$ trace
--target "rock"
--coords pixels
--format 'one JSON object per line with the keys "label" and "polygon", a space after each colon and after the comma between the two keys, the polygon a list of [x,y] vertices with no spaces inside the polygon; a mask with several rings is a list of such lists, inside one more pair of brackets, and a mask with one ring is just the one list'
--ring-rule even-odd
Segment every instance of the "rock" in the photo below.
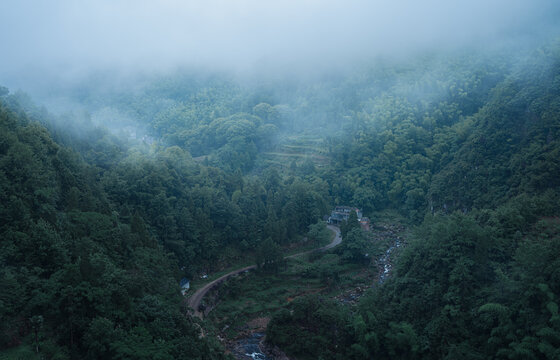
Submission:
{"label": "rock", "polygon": [[266,355],[272,359],[279,360],[291,360],[283,351],[276,346],[270,346],[265,343],[263,347],[264,352],[265,351]]}

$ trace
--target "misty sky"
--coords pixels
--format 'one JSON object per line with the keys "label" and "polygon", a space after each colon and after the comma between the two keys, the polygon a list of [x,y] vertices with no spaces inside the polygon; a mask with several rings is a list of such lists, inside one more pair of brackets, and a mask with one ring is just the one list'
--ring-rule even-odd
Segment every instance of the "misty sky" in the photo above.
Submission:
{"label": "misty sky", "polygon": [[441,0],[372,0],[368,1],[352,0],[337,1],[321,0],[210,0],[190,1],[168,0],[79,0],[1,0],[0,5],[0,30],[3,50],[0,59],[0,84],[8,85],[17,84],[18,77],[54,73],[62,78],[93,69],[159,70],[177,66],[206,66],[222,69],[250,69],[261,64],[273,63],[285,66],[338,64],[377,55],[406,54],[412,50],[460,47],[476,44],[491,46],[495,42],[549,32],[559,16],[557,0],[475,0],[463,1]]}

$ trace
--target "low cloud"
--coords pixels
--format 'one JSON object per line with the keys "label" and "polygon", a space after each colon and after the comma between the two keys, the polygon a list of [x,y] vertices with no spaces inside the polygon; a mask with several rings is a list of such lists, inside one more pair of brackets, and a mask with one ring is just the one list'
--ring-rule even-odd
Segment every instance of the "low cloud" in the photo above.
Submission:
{"label": "low cloud", "polygon": [[163,71],[179,67],[198,67],[220,70],[246,71],[269,66],[286,69],[339,66],[377,56],[406,56],[414,51],[458,48],[472,46],[492,46],[504,41],[519,41],[549,33],[559,18],[559,6],[552,0],[509,0],[456,2],[440,0],[415,1],[409,0],[384,1],[351,0],[347,1],[289,0],[278,1],[258,0],[153,1],[143,0],[88,0],[84,1],[62,0],[44,1],[22,0],[5,0],[0,3],[0,33],[3,39],[3,55],[0,59],[0,83],[12,87],[42,79],[70,80],[94,70],[116,69],[127,73]]}

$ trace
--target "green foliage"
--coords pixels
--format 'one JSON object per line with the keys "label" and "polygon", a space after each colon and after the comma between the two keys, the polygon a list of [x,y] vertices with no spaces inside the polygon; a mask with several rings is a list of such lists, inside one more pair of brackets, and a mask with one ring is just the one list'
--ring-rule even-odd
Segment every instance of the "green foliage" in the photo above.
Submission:
{"label": "green foliage", "polygon": [[355,229],[360,229],[360,224],[358,220],[357,215],[355,211],[351,211],[348,220],[343,222],[340,226],[340,230],[342,238],[346,240],[348,233]]}
{"label": "green foliage", "polygon": [[342,258],[349,261],[357,262],[367,260],[369,260],[366,255],[368,252],[369,244],[369,240],[366,233],[358,226],[348,231],[345,236],[339,250],[342,254]]}
{"label": "green foliage", "polygon": [[[379,211],[397,211],[418,227],[413,238],[395,260],[390,280],[372,289],[354,309],[314,295],[296,300],[274,316],[267,331],[268,341],[301,358],[556,359],[560,348],[560,262],[559,190],[560,184],[560,51],[557,43],[534,51],[519,63],[506,54],[490,58],[477,54],[426,57],[401,65],[375,64],[348,77],[316,80],[313,84],[290,82],[250,87],[221,76],[178,74],[153,80],[131,92],[113,90],[101,94],[86,88],[75,92],[96,115],[130,118],[133,126],[147,130],[147,141],[116,136],[94,125],[88,113],[56,117],[33,105],[29,97],[0,87],[0,347],[20,347],[7,355],[33,357],[33,344],[45,358],[221,358],[222,352],[211,336],[199,340],[199,328],[182,312],[178,280],[254,257],[267,273],[276,273],[283,264],[281,248],[305,233],[310,241],[324,242],[325,230],[319,221],[334,203],[358,206],[369,216]],[[339,281],[340,260],[356,263],[377,251],[353,215],[341,228],[343,239],[338,255],[326,255],[305,268],[301,276],[334,288]],[[275,162],[266,157],[279,152],[289,160]]]}
{"label": "green foliage", "polygon": [[385,336],[389,354],[392,359],[412,359],[417,358],[420,349],[418,337],[410,324],[404,322],[398,323],[391,322],[389,325],[389,330]]}
{"label": "green foliage", "polygon": [[339,352],[344,343],[348,326],[344,308],[335,302],[314,297],[302,297],[293,301],[288,309],[283,309],[275,314],[267,328],[267,342],[279,346],[289,354],[305,359],[315,359],[319,358],[332,359],[339,359]]}
{"label": "green foliage", "polygon": [[[24,115],[17,115],[0,102],[0,131],[2,135],[0,157],[0,213],[5,220],[0,225],[0,283],[3,289],[0,296],[1,348],[18,346],[26,339],[33,338],[29,345],[41,357],[52,359],[87,358],[147,358],[172,359],[189,349],[191,358],[220,357],[213,344],[198,339],[197,329],[179,308],[181,299],[177,281],[177,258],[166,251],[160,239],[172,239],[175,235],[149,232],[161,217],[153,218],[154,223],[145,223],[140,206],[131,217],[127,202],[114,201],[115,193],[106,180],[100,186],[98,170],[82,161],[76,154],[53,141],[46,129]],[[129,182],[136,190],[131,196],[140,198],[161,211],[167,199],[146,196],[149,187],[142,189],[137,182]],[[28,348],[25,343],[9,355],[22,356]],[[107,169],[103,177],[114,179],[118,173]],[[161,157],[171,163],[172,148]],[[132,190],[121,183],[121,194]]]}
{"label": "green foliage", "polygon": [[325,225],[324,221],[318,221],[317,223],[309,225],[309,230],[307,233],[308,242],[309,241],[318,245],[324,245],[328,244],[331,238],[332,234]]}
{"label": "green foliage", "polygon": [[281,268],[285,266],[284,254],[278,244],[274,243],[274,241],[270,238],[268,238],[260,245],[256,253],[257,267],[265,272],[272,273],[277,273]]}

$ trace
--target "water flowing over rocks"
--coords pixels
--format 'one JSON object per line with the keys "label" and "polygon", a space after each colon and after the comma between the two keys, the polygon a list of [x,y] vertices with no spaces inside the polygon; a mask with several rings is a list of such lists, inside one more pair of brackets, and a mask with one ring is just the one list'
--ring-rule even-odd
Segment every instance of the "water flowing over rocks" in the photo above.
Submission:
{"label": "water flowing over rocks", "polygon": [[372,230],[375,239],[379,241],[385,241],[389,243],[389,247],[385,251],[383,255],[377,260],[377,265],[379,269],[379,274],[375,283],[381,284],[387,280],[391,273],[392,269],[392,262],[397,251],[400,248],[406,244],[403,234],[405,230],[405,226],[398,224],[384,224],[380,223],[375,225]]}

